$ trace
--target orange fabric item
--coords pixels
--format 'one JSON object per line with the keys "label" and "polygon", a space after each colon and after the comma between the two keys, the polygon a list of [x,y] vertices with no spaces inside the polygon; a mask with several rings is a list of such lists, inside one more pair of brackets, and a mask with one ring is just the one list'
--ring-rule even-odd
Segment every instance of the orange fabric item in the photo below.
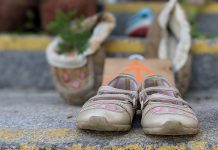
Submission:
{"label": "orange fabric item", "polygon": [[149,75],[153,75],[154,73],[154,71],[150,69],[147,65],[140,63],[140,61],[138,60],[133,60],[123,71],[123,73],[129,73],[134,72],[135,77],[136,79],[139,83],[143,81],[142,80],[145,78],[142,76],[142,72],[143,72]]}
{"label": "orange fabric item", "polygon": [[175,84],[174,77],[172,70],[172,67],[170,61],[166,60],[155,59],[137,60],[133,60],[122,58],[107,58],[105,62],[104,68],[103,79],[103,84],[107,84],[113,78],[121,73],[125,73],[133,75],[136,79],[139,84],[142,82],[145,77],[145,76],[154,75],[161,75],[168,79],[169,80],[171,84]]}

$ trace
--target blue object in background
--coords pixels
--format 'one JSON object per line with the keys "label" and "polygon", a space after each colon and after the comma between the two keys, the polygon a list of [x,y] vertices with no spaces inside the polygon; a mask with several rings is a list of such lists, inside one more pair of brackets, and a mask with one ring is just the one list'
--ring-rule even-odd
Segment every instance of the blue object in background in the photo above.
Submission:
{"label": "blue object in background", "polygon": [[153,20],[154,16],[153,11],[151,9],[147,8],[142,8],[144,9],[139,10],[136,14],[131,17],[127,23],[127,27],[126,32],[129,36],[146,36],[147,34],[148,29]]}

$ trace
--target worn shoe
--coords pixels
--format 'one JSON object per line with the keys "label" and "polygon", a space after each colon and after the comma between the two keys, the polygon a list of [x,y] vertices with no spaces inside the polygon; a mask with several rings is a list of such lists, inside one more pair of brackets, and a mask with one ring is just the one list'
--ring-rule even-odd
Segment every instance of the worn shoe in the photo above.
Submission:
{"label": "worn shoe", "polygon": [[100,87],[97,95],[88,100],[84,105],[79,113],[77,120],[77,124],[78,128],[85,129],[95,130],[100,131],[126,131],[130,129],[132,121],[135,111],[137,105],[138,97],[138,86],[136,81],[134,77],[130,75],[126,74],[121,74],[112,80],[108,85]]}
{"label": "worn shoe", "polygon": [[146,134],[165,135],[177,135],[196,134],[198,131],[198,121],[195,114],[192,109],[187,102],[182,99],[179,92],[175,87],[171,86],[167,80],[160,76],[148,76],[143,82],[141,86],[139,97],[142,111],[142,118],[141,122],[143,130]]}

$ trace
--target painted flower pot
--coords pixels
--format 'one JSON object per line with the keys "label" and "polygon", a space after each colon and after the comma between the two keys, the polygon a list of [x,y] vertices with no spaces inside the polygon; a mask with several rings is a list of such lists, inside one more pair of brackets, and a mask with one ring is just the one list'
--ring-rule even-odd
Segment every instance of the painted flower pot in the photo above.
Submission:
{"label": "painted flower pot", "polygon": [[[94,53],[86,57],[86,56],[82,55],[74,57],[68,56],[66,55],[61,57],[55,54],[50,56],[54,58],[48,58],[50,59],[54,59],[50,61],[52,76],[54,84],[57,90],[66,101],[72,104],[77,104],[75,105],[81,104],[92,96],[96,93],[96,91],[100,85],[101,84],[103,67],[105,56],[105,52],[103,48],[99,46],[99,49]],[[58,42],[57,38],[54,42],[48,49],[53,50],[57,49],[58,43]],[[94,61],[98,59],[98,62]]]}
{"label": "painted flower pot", "polygon": [[115,25],[115,21],[113,16],[108,13],[102,13],[104,14],[99,14],[89,18],[84,21],[85,24],[98,24],[94,28],[93,33],[89,41],[89,45],[86,50],[81,54],[73,55],[75,56],[64,54],[58,54],[58,45],[61,40],[60,38],[54,39],[47,49],[46,52],[47,59],[51,67],[52,76],[54,84],[57,90],[68,103],[79,105],[77,104],[82,104],[97,92],[97,90],[101,84],[105,57],[105,52],[103,46],[104,40],[108,37]]}
{"label": "painted flower pot", "polygon": [[85,16],[85,17],[94,15],[96,13],[97,5],[97,0],[42,0],[41,2],[40,11],[41,17],[41,21],[43,29],[47,30],[47,26],[49,22],[55,19],[56,11],[59,10],[64,11],[62,12],[67,12],[71,10],[75,10],[80,17],[81,15]]}
{"label": "painted flower pot", "polygon": [[0,31],[4,31],[19,30],[17,29],[23,28],[24,24],[27,20],[27,11],[37,11],[38,0],[1,0],[0,3]]}

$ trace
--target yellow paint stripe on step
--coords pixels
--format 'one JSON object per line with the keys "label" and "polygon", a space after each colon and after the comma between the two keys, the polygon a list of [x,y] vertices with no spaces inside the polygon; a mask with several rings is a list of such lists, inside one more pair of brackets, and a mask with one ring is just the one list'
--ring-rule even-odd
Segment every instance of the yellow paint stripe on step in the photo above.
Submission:
{"label": "yellow paint stripe on step", "polygon": [[[95,150],[99,149],[100,143],[98,145],[86,146],[83,145],[88,143],[76,143],[77,139],[80,137],[80,141],[82,142],[81,138],[86,138],[86,136],[79,136],[83,133],[81,133],[74,128],[61,128],[59,129],[22,129],[24,130],[18,129],[0,129],[0,141],[5,142],[9,147],[10,143],[16,142],[18,145],[18,147],[9,149],[7,150],[38,150],[41,148],[34,143],[40,143],[41,146],[46,146],[48,142],[49,143],[57,143],[58,145],[62,144],[67,150]],[[201,149],[204,150],[208,149],[208,145],[207,141],[190,141],[187,143],[181,143],[179,144],[175,143],[172,145],[167,145],[169,144],[159,142],[158,144],[148,144],[143,146],[139,144],[135,143],[131,144],[116,146],[105,146],[101,149],[108,150],[125,150],[127,149],[144,150],[142,149],[149,150],[155,149],[160,150],[183,150],[188,149],[193,150],[197,150]],[[218,149],[216,144],[211,144],[210,142],[210,148],[214,150]],[[54,147],[53,146],[49,144],[51,146],[43,147],[47,150],[53,149]],[[70,145],[72,144],[69,143],[64,143],[64,141],[70,141],[75,144]],[[177,138],[181,139],[181,136]],[[20,143],[18,142],[16,141],[20,141]],[[60,143],[57,142],[59,141]],[[31,143],[29,144],[26,143]],[[101,143],[104,144],[106,143]]]}
{"label": "yellow paint stripe on step", "polygon": [[[57,143],[57,145],[61,145],[67,149],[68,150],[99,150],[100,143],[97,145],[88,146],[92,143],[75,143],[79,137],[80,135],[78,131],[76,129],[72,128],[64,128],[62,129],[30,129],[22,130],[16,129],[18,130],[8,129],[0,129],[0,140],[3,142],[7,143],[8,146],[15,141],[21,141],[25,142],[23,143],[16,142],[18,146],[18,147],[13,148],[9,148],[6,150],[40,150],[38,149],[42,148],[34,144],[39,142],[42,147],[46,149],[47,150],[49,150],[54,149],[54,145],[48,144],[49,143],[53,143],[52,140],[55,140],[54,144]],[[142,149],[149,150],[155,149],[158,150],[184,150],[188,149],[193,150],[201,150],[199,149],[205,150],[209,148],[213,150],[217,150],[217,145],[215,144],[211,144],[210,142],[210,147],[208,142],[204,141],[189,141],[188,143],[184,142],[185,143],[175,143],[171,145],[171,144],[162,143],[160,142],[156,144],[148,144],[143,146],[139,144],[136,143],[124,145],[115,146],[117,145],[111,146],[105,146],[100,149],[107,150],[128,150],[126,149],[144,150]],[[70,140],[73,144],[68,143],[64,143],[65,139]],[[85,136],[80,137],[85,139]],[[85,147],[84,144],[89,144]],[[177,138],[181,139],[181,136]],[[81,138],[79,141],[83,142],[82,141]],[[58,140],[60,140],[60,143],[58,143]],[[21,139],[25,139],[26,140],[21,140]],[[173,138],[176,139],[176,137]],[[31,144],[26,144],[29,143]],[[106,143],[101,143],[104,144]]]}
{"label": "yellow paint stripe on step", "polygon": [[34,50],[40,51],[44,51],[48,44],[51,40],[51,38],[45,35],[36,35],[38,36],[30,35],[25,35],[21,36],[17,35],[1,35],[0,38],[0,51],[11,51],[9,50],[18,51],[36,51]]}
{"label": "yellow paint stripe on step", "polygon": [[0,129],[0,141],[3,141],[9,143],[15,141],[13,140],[21,139],[25,138],[28,142],[36,142],[41,140],[50,142],[54,140],[56,140],[60,138],[65,138],[69,140],[75,140],[78,136],[79,134],[77,130],[73,128],[65,128],[61,129],[28,129],[24,130],[14,129]]}
{"label": "yellow paint stripe on step", "polygon": [[191,48],[193,54],[218,54],[218,40],[195,40],[193,43],[192,48],[192,50]]}
{"label": "yellow paint stripe on step", "polygon": [[108,40],[105,44],[107,51],[111,53],[118,53],[116,52],[123,53],[143,53],[145,50],[146,45],[144,40],[142,40],[131,38],[130,39],[126,38],[124,39],[116,40],[114,39]]}
{"label": "yellow paint stripe on step", "polygon": [[[45,51],[46,47],[50,43],[52,39],[50,36],[44,35],[21,35],[23,36],[15,35],[0,35],[0,51],[4,51],[9,52],[13,51],[22,52],[26,52]],[[105,43],[107,51],[107,52],[112,53],[142,53],[145,51],[146,47],[146,41],[142,39],[126,38],[122,38],[118,39],[108,39]],[[194,40],[191,50],[193,54],[218,54],[218,40]]]}
{"label": "yellow paint stripe on step", "polygon": [[[111,53],[117,53],[121,52],[126,53],[144,53],[144,52],[146,49],[146,42],[142,40],[136,40],[120,39],[122,40],[113,41],[115,40],[107,41],[106,43],[107,51]],[[218,40],[207,40],[201,39],[203,40],[194,40],[192,45],[191,52],[194,54],[218,54]]]}
{"label": "yellow paint stripe on step", "polygon": [[147,7],[151,9],[155,12],[157,12],[161,11],[164,5],[164,3],[162,2],[157,2],[159,3],[155,2],[130,2],[128,3],[109,4],[106,4],[105,6],[105,10],[110,12],[117,13],[134,13],[141,9],[145,7]]}
{"label": "yellow paint stripe on step", "polygon": [[[110,4],[106,4],[105,6],[105,10],[110,12],[117,13],[134,13],[141,9],[145,7],[151,8],[156,13],[161,11],[165,4],[166,3],[160,2],[128,2],[130,3],[126,3]],[[202,9],[202,13],[209,13],[214,14],[218,13],[218,4],[216,1],[205,6],[203,10]],[[194,5],[190,5],[190,4],[184,7],[186,11],[192,11],[196,9],[196,6]]]}

